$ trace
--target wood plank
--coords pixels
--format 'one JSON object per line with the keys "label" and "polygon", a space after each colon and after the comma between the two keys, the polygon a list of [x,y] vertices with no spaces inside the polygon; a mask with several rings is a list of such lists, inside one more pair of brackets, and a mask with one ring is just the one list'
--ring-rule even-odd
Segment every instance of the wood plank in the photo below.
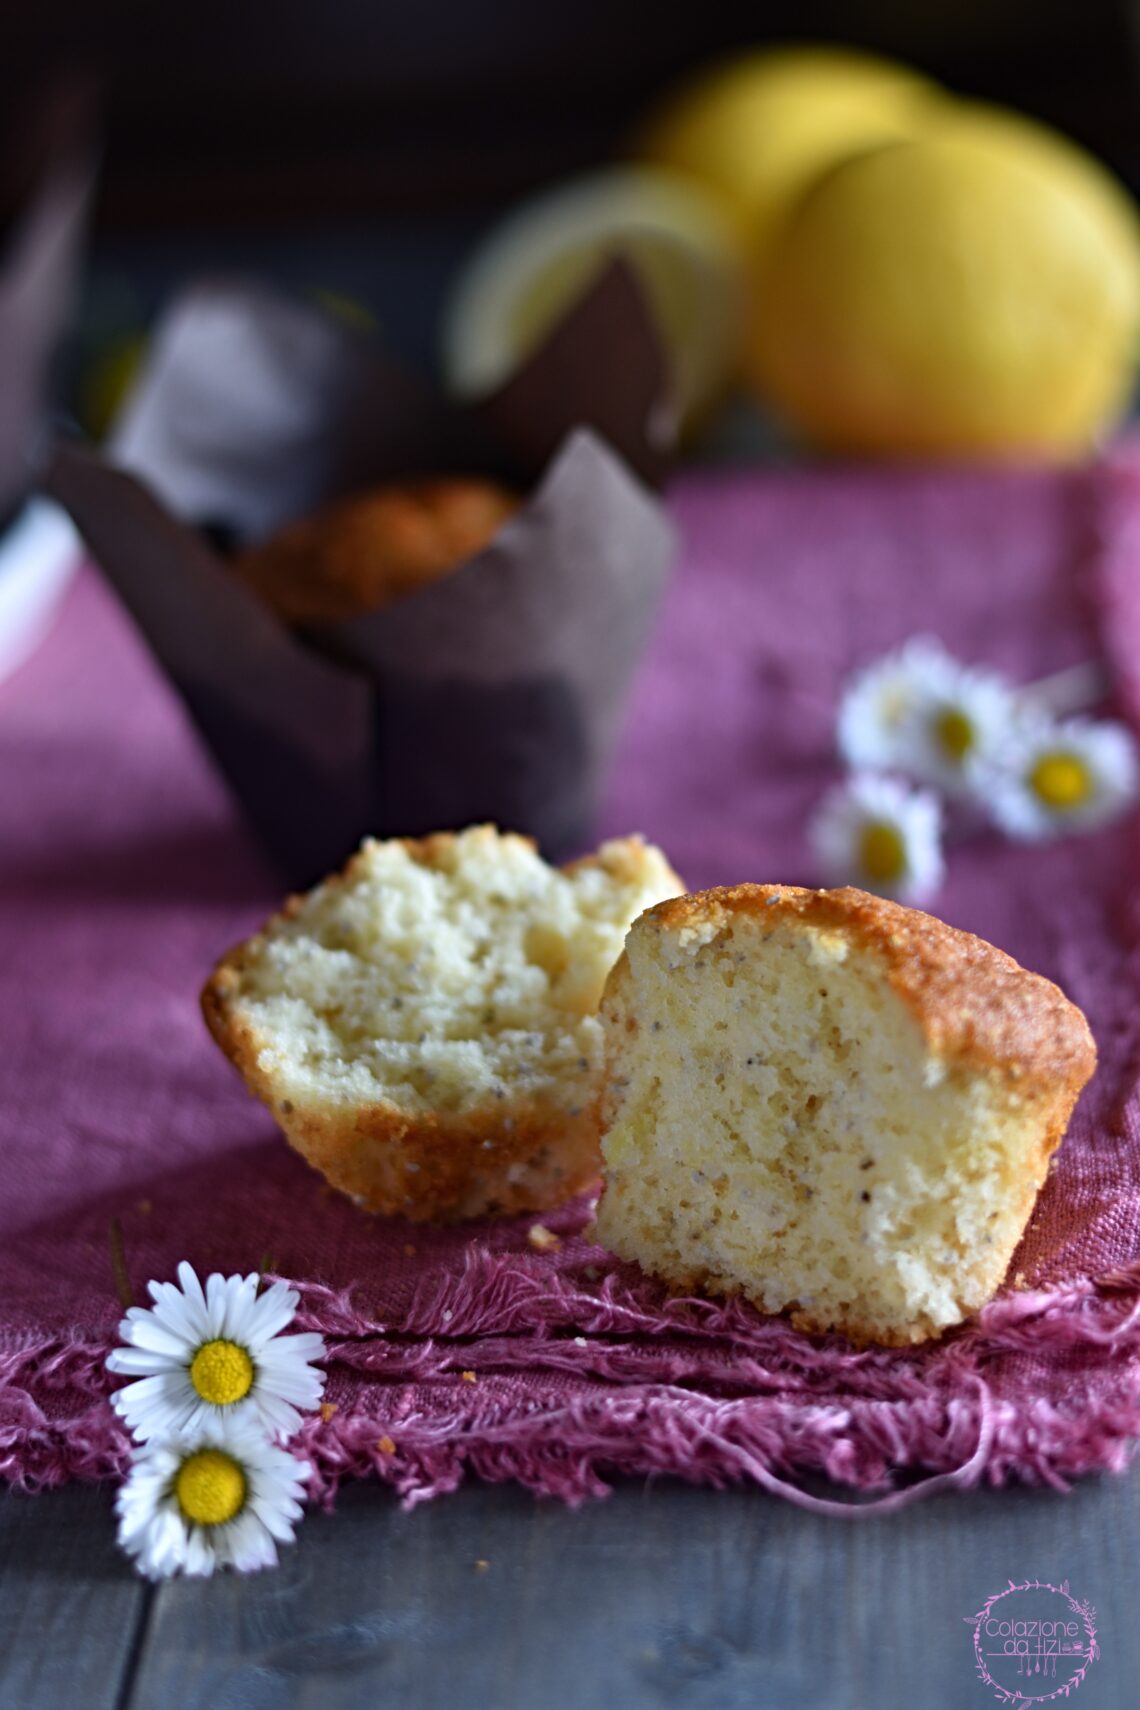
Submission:
{"label": "wood plank", "polygon": [[381,1490],[363,1485],[344,1492],[335,1516],[312,1515],[276,1574],[164,1586],[155,1602],[129,1710],[334,1710],[401,1703],[427,1710],[569,1710],[612,1703],[624,1710],[682,1706],[687,1710],[847,1710],[874,1703],[877,1710],[964,1710],[993,1701],[974,1673],[969,1616],[1010,1578],[1069,1579],[1074,1593],[1097,1606],[1103,1654],[1070,1702],[1087,1710],[1114,1710],[1133,1701],[1140,1664],[1140,1626],[1133,1614],[1134,1563],[1140,1546],[1140,1478],[1083,1483],[1070,1497],[1022,1490],[935,1499],[895,1515],[854,1523],[806,1514],[750,1491],[718,1493],[675,1485],[623,1486],[610,1501],[573,1512],[510,1488],[473,1487],[407,1515]]}
{"label": "wood plank", "polygon": [[59,1710],[68,1705],[90,1710],[115,1710],[124,1700],[151,1592],[133,1573],[116,1547],[111,1488],[73,1487],[32,1497],[8,1491],[0,1495],[0,1705],[5,1710]]}

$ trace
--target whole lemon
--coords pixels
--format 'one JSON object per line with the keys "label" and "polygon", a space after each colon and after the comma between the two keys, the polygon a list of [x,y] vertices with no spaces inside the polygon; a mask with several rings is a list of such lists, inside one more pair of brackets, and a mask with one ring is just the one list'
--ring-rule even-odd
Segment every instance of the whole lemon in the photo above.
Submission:
{"label": "whole lemon", "polygon": [[1140,238],[1134,205],[1104,169],[1065,139],[1012,113],[947,103],[937,124],[919,140],[888,144],[847,159],[817,181],[790,216],[759,272],[746,366],[757,388],[811,439],[824,447],[847,452],[911,456],[1076,454],[1092,446],[1128,400],[1140,327]]}
{"label": "whole lemon", "polygon": [[753,52],[712,68],[663,104],[641,133],[637,151],[646,161],[698,179],[716,194],[756,257],[790,206],[820,172],[853,151],[874,143],[913,135],[929,104],[938,101],[938,88],[910,70],[885,60],[838,48],[789,48]]}

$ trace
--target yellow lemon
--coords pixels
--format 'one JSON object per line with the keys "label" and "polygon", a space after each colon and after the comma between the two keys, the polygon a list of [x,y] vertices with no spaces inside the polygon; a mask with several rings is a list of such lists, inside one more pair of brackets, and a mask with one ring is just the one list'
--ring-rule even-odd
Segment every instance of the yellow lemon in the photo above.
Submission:
{"label": "yellow lemon", "polygon": [[871,144],[913,135],[939,94],[936,86],[900,65],[848,50],[804,47],[757,51],[714,67],[664,103],[642,132],[636,151],[642,159],[693,178],[717,194],[756,254],[760,255],[785,214],[812,181],[836,161]]}
{"label": "yellow lemon", "polygon": [[559,187],[526,203],[493,229],[460,276],[444,311],[442,360],[445,378],[456,395],[475,396],[492,391],[508,378],[617,255],[629,263],[642,283],[671,362],[675,397],[681,416],[690,419],[703,410],[722,387],[738,342],[743,279],[740,252],[716,203],[697,187],[662,172],[623,167],[604,171]]}
{"label": "yellow lemon", "polygon": [[1131,387],[1140,321],[1140,232],[1132,202],[1104,169],[1066,140],[1014,114],[946,102],[937,121],[921,139],[881,146],[840,163],[815,184],[788,219],[761,272],[749,333],[748,369],[755,384],[810,439],[835,451],[905,456],[1072,455],[1090,448],[1122,409]]}

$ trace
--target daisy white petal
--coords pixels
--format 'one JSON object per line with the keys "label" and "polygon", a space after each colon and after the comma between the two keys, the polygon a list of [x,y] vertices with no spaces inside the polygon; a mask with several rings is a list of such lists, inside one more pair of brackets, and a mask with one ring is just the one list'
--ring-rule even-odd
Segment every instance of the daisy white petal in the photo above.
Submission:
{"label": "daisy white petal", "polygon": [[251,1329],[254,1342],[260,1346],[275,1336],[292,1321],[299,1301],[299,1295],[282,1282],[275,1282],[256,1301]]}
{"label": "daisy white petal", "polygon": [[259,1303],[258,1289],[261,1280],[255,1272],[241,1278],[231,1278],[226,1310],[225,1335],[232,1336],[240,1331],[244,1338],[251,1344],[256,1335],[260,1315],[258,1311]]}
{"label": "daisy white petal", "polygon": [[252,1301],[256,1293],[256,1276],[244,1277],[240,1275],[226,1277],[214,1272],[206,1280],[206,1295],[211,1337],[223,1339],[230,1337],[232,1324],[243,1320],[242,1305],[244,1300]]}
{"label": "daisy white petal", "polygon": [[191,1528],[186,1541],[182,1568],[187,1575],[193,1577],[206,1577],[212,1573],[217,1560],[216,1553],[206,1541],[200,1528]]}
{"label": "daisy white petal", "polygon": [[840,755],[851,770],[891,771],[899,768],[904,761],[909,721],[926,696],[928,683],[956,668],[955,663],[935,639],[918,635],[863,669],[851,679],[840,702],[837,732]]}
{"label": "daisy white petal", "polygon": [[213,1421],[198,1435],[136,1448],[133,1467],[116,1500],[120,1544],[134,1560],[139,1571],[154,1580],[179,1572],[204,1577],[220,1566],[233,1565],[240,1571],[253,1571],[277,1562],[277,1543],[291,1542],[310,1466],[266,1441],[260,1430],[223,1421]]}
{"label": "daisy white petal", "polygon": [[153,1317],[142,1316],[131,1325],[128,1338],[131,1345],[148,1352],[158,1360],[164,1358],[179,1358],[186,1345],[198,1339],[191,1331],[184,1331],[177,1333],[162,1326]]}
{"label": "daisy white petal", "polygon": [[223,1336],[226,1313],[226,1280],[221,1273],[211,1273],[206,1279],[204,1290],[206,1314],[209,1338],[217,1338]]}
{"label": "daisy white petal", "polygon": [[197,1428],[209,1413],[193,1390],[184,1368],[128,1385],[112,1397],[113,1405],[137,1440],[146,1440]]}
{"label": "daisy white petal", "polygon": [[129,1347],[115,1351],[108,1357],[108,1369],[138,1379],[116,1393],[113,1403],[137,1439],[144,1442],[173,1432],[200,1431],[211,1418],[256,1423],[271,1437],[288,1436],[299,1426],[302,1411],[318,1405],[326,1377],[310,1363],[325,1356],[324,1342],[314,1334],[278,1335],[291,1318],[299,1297],[285,1285],[275,1284],[259,1300],[256,1275],[224,1277],[217,1272],[209,1277],[204,1291],[189,1265],[182,1264],[178,1272],[181,1286],[152,1284],[153,1309],[131,1309],[119,1328]]}
{"label": "daisy white petal", "polygon": [[822,873],[828,884],[849,884],[909,903],[923,902],[934,894],[943,880],[944,866],[941,849],[941,808],[936,796],[891,778],[871,773],[855,774],[829,791],[819,806],[810,827],[810,839]]}
{"label": "daisy white petal", "polygon": [[[241,1517],[234,1525],[230,1534],[223,1542],[225,1565],[231,1565],[239,1572],[254,1572],[277,1564],[277,1551],[273,1536],[255,1514],[249,1513]],[[290,1527],[286,1535],[290,1540],[293,1534]]]}
{"label": "daisy white petal", "polygon": [[324,1344],[319,1336],[278,1336],[255,1351],[259,1368],[267,1373],[273,1373],[275,1383],[281,1394],[294,1394],[297,1398],[315,1389],[319,1391],[322,1386],[323,1375],[306,1362],[324,1357]]}
{"label": "daisy white petal", "polygon": [[[176,1273],[179,1287],[188,1304],[198,1310],[204,1309],[206,1304],[203,1288],[199,1278],[190,1263],[184,1260],[178,1264]],[[167,1289],[173,1285],[166,1284]]]}
{"label": "daisy white petal", "polygon": [[1004,745],[1019,715],[1018,698],[1005,679],[992,670],[964,666],[945,655],[927,659],[920,689],[907,712],[899,737],[899,770],[956,798],[975,795],[979,776]]}
{"label": "daisy white petal", "polygon": [[284,1402],[305,1412],[313,1412],[314,1407],[320,1407],[321,1395],[325,1394],[325,1373],[304,1366],[303,1374],[282,1370],[275,1371],[270,1365],[263,1386],[268,1399],[278,1402]]}
{"label": "daisy white petal", "polygon": [[275,1504],[260,1502],[253,1507],[252,1511],[263,1530],[278,1542],[290,1542],[293,1535],[296,1521],[303,1511],[299,1504],[288,1504],[281,1502]]}
{"label": "daisy white petal", "polygon": [[164,1333],[180,1337],[193,1336],[209,1336],[209,1322],[204,1304],[195,1298],[187,1299],[177,1285],[168,1283],[152,1283],[148,1286],[154,1303],[151,1308],[132,1308],[128,1315],[137,1317],[163,1329]]}
{"label": "daisy white petal", "polygon": [[288,1350],[290,1358],[298,1356],[306,1360],[314,1360],[323,1357],[325,1350],[323,1338],[315,1332],[300,1332],[285,1336],[275,1333],[269,1341],[263,1342],[262,1347],[267,1358],[271,1354],[277,1359],[283,1350]]}
{"label": "daisy white petal", "polygon": [[986,809],[996,824],[1012,838],[1027,841],[1047,840],[1067,833],[1093,830],[1125,812],[1136,799],[1140,773],[1135,739],[1122,724],[1073,719],[1056,723],[1041,719],[1023,719],[1010,731],[1005,746],[987,770],[982,782]]}
{"label": "daisy white petal", "polygon": [[177,1349],[166,1355],[144,1348],[127,1347],[113,1350],[108,1356],[106,1362],[107,1369],[119,1375],[155,1374],[164,1370],[178,1370],[182,1368],[181,1343]]}
{"label": "daisy white petal", "polygon": [[193,1269],[185,1260],[177,1266],[177,1283],[151,1283],[149,1287],[158,1311],[168,1313],[170,1321],[204,1332],[209,1328],[208,1308],[200,1281]]}
{"label": "daisy white petal", "polygon": [[300,1413],[297,1407],[291,1402],[267,1395],[262,1398],[258,1411],[259,1420],[262,1428],[270,1439],[287,1440],[297,1430],[300,1420]]}
{"label": "daisy white petal", "polygon": [[[116,1392],[111,1399],[116,1411],[130,1423],[136,1415],[156,1405],[165,1412],[180,1400],[184,1391],[184,1374],[178,1371],[159,1373],[144,1377]],[[117,1371],[122,1368],[113,1365],[110,1356],[107,1361],[108,1369]]]}

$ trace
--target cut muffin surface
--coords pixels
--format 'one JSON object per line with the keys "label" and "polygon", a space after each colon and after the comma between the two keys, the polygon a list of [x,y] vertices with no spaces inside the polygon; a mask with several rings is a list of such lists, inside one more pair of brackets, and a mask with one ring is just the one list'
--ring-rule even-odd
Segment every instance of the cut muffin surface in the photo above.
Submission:
{"label": "cut muffin surface", "polygon": [[547,866],[529,840],[484,826],[418,840],[368,841],[340,874],[290,902],[259,933],[221,960],[202,994],[208,1027],[254,1093],[270,1106],[291,1143],[335,1185],[374,1209],[421,1219],[449,1219],[548,1206],[589,1184],[599,1173],[596,1106],[603,1053],[597,1002],[630,923],[645,907],[683,888],[662,854],[636,837],[608,842],[594,855],[560,870]]}
{"label": "cut muffin surface", "polygon": [[841,1330],[858,1342],[910,1343],[938,1334],[981,1306],[1000,1285],[1077,1097],[1095,1067],[1095,1048],[1083,1015],[1057,988],[990,945],[922,913],[849,889],[819,893],[781,886],[743,885],[663,902],[636,922],[602,999],[607,1052],[602,1141],[606,1184],[596,1223],[600,1241],[678,1288],[744,1293],[766,1312],[790,1311],[797,1326]]}

